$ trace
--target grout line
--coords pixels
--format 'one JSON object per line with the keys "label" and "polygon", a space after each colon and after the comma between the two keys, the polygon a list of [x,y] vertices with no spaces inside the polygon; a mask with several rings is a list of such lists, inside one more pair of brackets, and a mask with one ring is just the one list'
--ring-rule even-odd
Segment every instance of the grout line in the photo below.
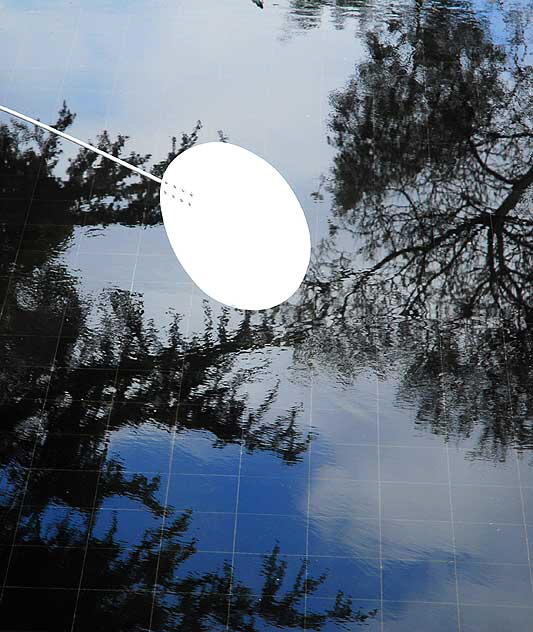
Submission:
{"label": "grout line", "polygon": [[[309,421],[307,428],[309,441],[308,446],[307,481],[307,500],[306,513],[305,536],[305,572],[303,626],[304,632],[307,628],[308,606],[309,553],[310,516],[311,502],[311,471],[313,439],[312,438],[313,434],[314,406],[315,379],[316,371],[315,363],[313,361],[309,391]],[[312,237],[312,244],[316,249],[318,237],[319,217],[318,207],[313,206],[314,212],[314,233]],[[325,66],[323,58],[320,73],[320,91],[323,92],[325,77]],[[320,111],[320,120],[324,120],[323,106],[321,102]]]}
{"label": "grout line", "polygon": [[[381,457],[381,436],[380,401],[380,370],[381,350],[379,347],[379,338],[376,336],[376,352],[375,359],[376,365],[374,370],[375,384],[376,410],[376,429],[378,464],[378,491],[377,495],[378,509],[379,552],[379,558],[380,606],[381,610],[380,615],[380,631],[384,632],[384,606],[383,555],[382,520],[383,505],[382,504],[382,485],[381,472],[382,468]],[[372,156],[371,160],[372,164],[372,179],[375,185],[376,162],[375,133],[376,128],[375,119],[375,102],[374,95],[372,95],[371,115],[372,121],[372,138],[371,142]]]}
{"label": "grout line", "polygon": [[[452,479],[448,441],[446,436],[444,442],[448,483],[448,491],[451,528],[454,575],[455,584],[457,627],[458,632],[461,632],[461,616],[459,584],[457,568],[457,560],[456,539],[454,517]],[[440,366],[441,372],[439,383],[442,395],[443,414],[445,423],[447,414],[446,401],[446,395],[443,381],[444,377],[444,361],[442,349],[442,338],[440,328],[440,313],[438,310],[435,321],[439,344]],[[429,121],[426,115],[425,127],[426,131],[427,154],[428,160],[431,163],[431,150]],[[426,72],[424,69],[423,74],[423,102],[426,107],[428,106],[427,93],[427,79]],[[426,61],[426,55],[425,42],[423,41],[421,46],[424,65]]]}
{"label": "grout line", "polygon": [[232,541],[231,562],[231,570],[226,618],[226,631],[230,631],[231,603],[233,592],[234,580],[235,560],[238,525],[240,495],[241,475],[244,446],[245,425],[244,423],[241,433],[241,444],[239,454],[238,470],[236,492],[234,515],[234,521]]}
{"label": "grout line", "polygon": [[[533,611],[533,606],[529,605],[515,604],[509,604],[478,602],[461,602],[462,607],[490,608]],[[81,592],[88,593],[109,593],[138,594],[151,593],[149,589],[100,588],[83,588]],[[437,606],[455,606],[455,602],[443,601],[384,599],[384,603],[391,604],[411,604]],[[6,588],[20,590],[47,590],[71,592],[78,589],[70,587],[37,586],[7,585]],[[316,600],[326,603],[334,603],[337,597],[315,597]],[[366,597],[354,597],[369,603],[380,603],[380,600]],[[167,590],[165,594],[180,595],[185,594],[182,592]],[[217,596],[229,596],[229,593],[211,593]],[[259,596],[261,593],[253,593],[253,596]]]}
{"label": "grout line", "polygon": [[[311,440],[308,445],[307,499],[306,508],[305,535],[305,574],[304,597],[304,611],[303,630],[307,630],[307,614],[309,567],[309,544],[310,522],[311,492],[311,470],[312,448],[313,444]],[[311,435],[312,430],[313,410],[313,389],[314,383],[315,367],[313,366],[311,377],[310,390],[310,401],[309,420],[308,431]]]}
{"label": "grout line", "polygon": [[[167,483],[165,492],[164,511],[161,527],[161,534],[157,559],[149,621],[148,628],[148,632],[152,632],[152,628],[157,592],[157,585],[161,560],[161,553],[163,546],[167,515],[169,512],[169,502],[170,484],[172,472],[172,467],[176,437],[177,421],[179,412],[181,391],[183,381],[181,378],[177,394],[178,402],[176,409],[173,427],[172,427],[170,451],[168,463]],[[187,329],[185,338],[189,330],[192,311],[192,305],[194,293],[194,287],[191,287],[191,291],[187,321]],[[186,349],[183,354],[182,365],[182,375],[187,355]]]}
{"label": "grout line", "polygon": [[[452,559],[420,557],[389,557],[388,561],[396,563],[421,564],[419,563],[430,564],[449,565],[453,563]],[[348,560],[360,562],[373,562],[380,563],[380,557],[366,556],[313,554],[309,558],[324,560]],[[470,565],[482,567],[528,568],[528,563],[508,562],[501,562],[469,561]],[[208,555],[219,555],[232,556],[233,550],[202,549],[198,549],[195,554]],[[13,547],[17,549],[49,549],[49,544],[16,543]],[[266,552],[254,551],[241,551],[235,550],[235,556],[264,557]],[[85,545],[71,545],[69,546],[54,546],[54,550],[85,550]],[[115,551],[113,547],[102,545],[88,546],[88,551]],[[303,551],[299,553],[283,553],[282,558],[306,559],[306,555]],[[129,544],[120,548],[121,552],[135,551],[139,549],[138,545]],[[154,589],[148,589],[151,593]]]}
{"label": "grout line", "polygon": [[[460,632],[461,626],[460,596],[457,566],[457,553],[453,501],[453,496],[451,476],[450,458],[447,443],[446,444],[446,461],[449,485],[449,498],[450,510],[451,526],[452,546],[455,581],[456,603],[458,627]],[[441,332],[437,324],[437,334],[439,338],[439,350],[441,370],[441,375],[444,376],[444,361],[443,357]],[[446,415],[447,413],[445,391],[442,382],[442,377],[441,378],[443,410],[443,414],[446,422]]]}
{"label": "grout line", "polygon": [[[22,502],[18,513],[9,555],[7,561],[4,571],[4,576],[0,593],[0,605],[3,600],[15,544],[19,529],[22,512],[31,474],[33,461],[37,450],[38,441],[40,434],[36,432],[30,459],[30,463],[25,480],[22,495]],[[14,277],[15,277],[14,268],[20,254],[25,232],[27,226],[35,191],[37,187],[44,160],[45,159],[41,158],[36,176],[32,194],[29,199],[25,219],[23,224],[16,254],[13,262],[13,266],[7,286],[5,298],[0,311],[0,320],[3,318],[5,306],[6,308],[10,288]],[[42,403],[39,415],[39,427],[42,428],[42,420],[51,383],[54,369],[54,364],[58,351],[61,338],[61,332],[64,325],[67,310],[66,303],[63,307],[57,338],[56,346],[49,370],[49,379],[42,399]],[[72,52],[74,44],[78,35],[81,16],[81,9],[78,10],[77,24],[70,45],[69,52],[57,93],[58,98],[64,84],[66,75],[72,62]],[[16,506],[12,502],[12,507]]]}
{"label": "grout line", "polygon": [[380,591],[381,613],[381,629],[383,632],[384,626],[384,614],[383,610],[384,594],[383,569],[383,549],[382,526],[382,500],[381,487],[382,483],[381,478],[381,448],[379,444],[381,435],[380,420],[379,395],[379,367],[376,367],[376,416],[378,439],[378,513],[379,535],[379,557],[380,579]]}
{"label": "grout line", "polygon": [[[451,520],[432,520],[401,518],[389,517],[391,518],[383,518],[381,522],[390,523],[398,523],[428,525],[451,525]],[[466,526],[515,527],[523,528],[523,523],[500,522],[502,521],[492,522],[464,521],[455,519],[455,523]],[[300,518],[301,514],[246,512],[240,511],[240,515],[245,516],[277,517],[290,518]],[[102,506],[100,510],[105,511],[127,512],[138,513],[151,513],[150,509],[144,509],[115,506]],[[58,509],[69,508],[64,505],[52,503],[44,506],[39,505],[25,504],[20,505],[22,508],[33,509],[41,511],[47,508]],[[224,511],[194,510],[195,515],[234,516],[234,511]],[[377,523],[379,517],[365,516],[350,516],[348,520],[359,522],[366,522]],[[333,514],[327,513],[322,515],[317,512],[317,518],[329,520],[347,519],[345,514]],[[91,511],[92,507],[81,507],[77,506],[74,511],[86,512]],[[187,511],[193,509],[190,507],[181,507],[173,507],[178,511]],[[529,526],[533,526],[533,523],[528,523]]]}
{"label": "grout line", "polygon": [[[95,524],[96,514],[96,508],[98,499],[100,484],[105,458],[103,453],[100,463],[101,465],[97,473],[92,506],[91,506],[84,552],[78,585],[71,626],[71,632],[75,629],[80,597],[84,579],[88,551],[93,529]],[[113,84],[109,94],[110,101],[106,109],[106,116],[105,127],[109,118],[109,111],[111,107],[111,101],[116,91],[117,79],[118,76],[117,69],[119,63],[120,57],[124,52],[126,47],[126,35],[130,27],[131,21],[131,15],[129,15],[121,34],[121,41],[118,55],[113,73]],[[107,438],[108,431],[113,408],[113,397],[112,395],[105,418],[104,438]],[[116,391],[119,375],[119,367],[109,368],[114,372],[113,387]],[[76,257],[79,258],[81,246],[84,238],[83,231],[76,246]],[[97,176],[96,172],[92,178],[89,195],[92,197]]]}
{"label": "grout line", "polygon": [[[382,523],[397,523],[427,525],[452,525],[450,520],[432,520],[397,518],[382,518]],[[504,522],[486,522],[464,521],[455,519],[454,523],[461,526],[500,527],[513,527],[520,528],[524,526],[522,522],[518,523]],[[266,513],[256,512],[246,512],[240,511],[240,516],[253,517],[274,517],[296,519],[301,518],[301,514]],[[144,509],[108,506],[102,506],[99,511],[106,511],[138,513],[151,513],[150,509]],[[44,506],[27,504],[17,505],[24,509],[33,509],[37,511],[41,511],[47,508],[58,509],[66,508],[66,505],[52,504]],[[194,515],[234,516],[234,511],[226,511],[194,510]],[[350,521],[378,523],[380,518],[369,516],[350,516]],[[318,519],[334,520],[347,519],[345,514],[325,514],[315,513]],[[93,507],[76,507],[75,511],[84,512],[90,512]],[[192,508],[181,506],[172,508],[178,511],[188,511]],[[526,524],[533,527],[533,523]]]}

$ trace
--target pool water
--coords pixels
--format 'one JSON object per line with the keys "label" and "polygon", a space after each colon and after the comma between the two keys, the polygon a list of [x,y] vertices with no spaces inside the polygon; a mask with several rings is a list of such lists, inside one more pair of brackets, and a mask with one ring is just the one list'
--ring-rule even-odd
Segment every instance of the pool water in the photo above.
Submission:
{"label": "pool water", "polygon": [[305,211],[313,243],[311,266],[299,291],[283,306],[258,313],[224,308],[195,287],[173,254],[161,220],[157,184],[3,116],[0,122],[0,631],[257,632],[280,630],[423,632],[519,632],[533,630],[533,149],[532,1],[346,0],[64,1],[5,0],[0,6],[0,103],[62,128],[158,175],[176,154],[202,141],[230,141],[266,158],[291,184]]}

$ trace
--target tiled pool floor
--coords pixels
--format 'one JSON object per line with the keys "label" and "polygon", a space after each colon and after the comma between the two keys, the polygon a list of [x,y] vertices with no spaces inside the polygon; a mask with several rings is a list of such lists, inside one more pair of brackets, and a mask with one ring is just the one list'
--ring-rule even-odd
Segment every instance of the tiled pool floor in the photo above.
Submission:
{"label": "tiled pool floor", "polygon": [[42,136],[3,117],[0,123],[0,632],[233,631],[526,632],[533,629],[533,224],[532,215],[533,85],[530,54],[532,5],[527,1],[499,5],[485,0],[457,2],[265,1],[263,10],[250,0],[158,2],[61,1],[47,7],[21,0],[0,6],[0,102],[51,123],[59,118],[74,136],[95,140],[126,159],[147,154],[146,168],[168,162],[176,151],[224,136],[266,158],[284,174],[302,202],[313,238],[313,261],[301,290],[282,308],[256,313],[225,309],[195,288],[171,251],[160,216],[156,186],[54,140],[45,146]]}

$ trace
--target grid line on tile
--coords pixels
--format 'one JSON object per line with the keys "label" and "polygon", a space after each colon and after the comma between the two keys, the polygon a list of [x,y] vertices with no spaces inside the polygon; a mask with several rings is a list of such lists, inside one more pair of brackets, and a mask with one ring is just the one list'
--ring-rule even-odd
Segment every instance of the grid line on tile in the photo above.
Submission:
{"label": "grid line on tile", "polygon": [[[455,591],[456,602],[455,602],[457,621],[457,631],[461,632],[461,617],[460,602],[459,583],[457,567],[457,557],[452,486],[449,449],[446,437],[444,444],[445,449],[448,484],[449,505],[451,525],[452,549]],[[438,313],[436,323],[439,348],[439,354],[441,374],[439,382],[441,393],[444,418],[446,423],[446,417],[447,413],[446,404],[446,394],[443,382],[444,372],[444,361],[442,347],[442,338],[439,325],[439,315]],[[427,74],[425,69],[423,72],[423,102],[426,108],[425,126],[427,155],[430,164],[432,158],[431,151],[430,130],[429,119],[427,115],[429,111],[429,105],[427,95]],[[425,40],[422,43],[422,55],[425,65],[426,61],[426,57]],[[434,234],[432,238],[434,241]]]}
{"label": "grid line on tile", "polygon": [[[310,522],[311,492],[311,470],[312,448],[312,442],[310,442],[308,446],[307,490],[306,509],[305,532],[305,574],[304,597],[304,612],[303,629],[307,630],[307,617],[308,595],[307,591],[309,574],[309,544]],[[308,430],[311,434],[313,419],[313,388],[315,367],[313,366],[311,377],[310,392],[310,404]]]}
{"label": "grid line on tile", "polygon": [[[71,632],[75,629],[81,592],[84,579],[90,540],[92,536],[92,531],[94,527],[96,515],[96,507],[98,498],[101,474],[101,468],[97,473],[96,483],[84,550],[79,581],[72,619],[71,628]],[[120,56],[124,54],[126,50],[126,35],[130,27],[131,21],[131,14],[128,14],[128,19],[123,22],[124,27],[121,36],[121,40],[113,74],[113,81],[112,88],[109,94],[109,100],[106,108],[107,112],[105,128],[109,119],[109,112],[111,108],[111,102],[116,90],[118,72],[118,65],[120,60]],[[108,430],[113,408],[113,395],[111,395],[111,404],[106,415],[105,436],[107,436]],[[113,387],[115,388],[118,382],[120,361],[114,369]],[[93,175],[90,187],[90,194],[93,193],[97,175]],[[76,252],[76,257],[80,255],[83,238],[78,241]],[[130,289],[133,284],[134,278],[134,273],[132,270],[130,285]]]}
{"label": "grid line on tile", "polygon": [[[445,444],[447,473],[448,477],[449,494],[450,514],[451,527],[452,549],[454,572],[456,603],[458,630],[461,631],[461,617],[460,602],[459,583],[457,567],[457,556],[456,539],[454,515],[453,497],[452,488],[452,480],[448,444],[446,440]],[[442,340],[439,327],[439,323],[437,321],[437,333],[439,341],[439,352],[441,372],[444,377],[444,361],[442,347]],[[441,381],[442,394],[443,412],[445,419],[447,414],[446,399],[446,394],[444,386]]]}
{"label": "grid line on tile", "polygon": [[[157,593],[157,584],[159,576],[159,571],[161,563],[161,553],[163,546],[164,537],[169,504],[170,485],[172,470],[172,466],[174,451],[176,440],[176,434],[178,414],[180,405],[179,398],[181,393],[182,379],[180,379],[180,385],[178,389],[178,403],[176,409],[171,435],[171,442],[168,463],[167,483],[165,491],[164,510],[161,526],[161,533],[157,558],[151,607],[148,630],[151,632],[155,608]],[[188,332],[190,324],[190,320],[192,308],[192,302],[195,288],[191,287],[191,291],[187,321],[186,333]],[[185,364],[187,353],[185,349],[182,361],[182,369]]]}
{"label": "grid line on tile", "polygon": [[[306,510],[305,533],[305,573],[304,596],[303,629],[307,630],[308,597],[309,559],[310,512],[311,506],[311,469],[313,450],[312,451],[313,443],[310,439],[308,446],[307,488]],[[314,420],[313,416],[314,408],[314,388],[316,367],[313,361],[311,374],[309,400],[309,421],[307,425],[307,429],[309,433],[309,437],[312,437],[313,424]],[[318,239],[318,222],[319,214],[315,210],[314,233],[312,240],[312,245],[316,247],[316,243]],[[325,68],[324,59],[320,67],[320,85],[323,86],[325,81]],[[323,110],[323,106],[321,105],[320,112],[322,120],[324,115]]]}
{"label": "grid line on tile", "polygon": [[231,606],[232,606],[231,600],[233,595],[236,547],[238,528],[239,505],[240,499],[241,476],[244,445],[244,424],[241,433],[241,443],[239,452],[238,469],[236,488],[235,506],[234,513],[234,521],[232,538],[231,559],[231,568],[230,583],[228,595],[226,622],[226,631],[230,629]]}
{"label": "grid line on tile", "polygon": [[[14,528],[13,536],[0,591],[0,604],[4,598],[15,543],[22,513],[23,501],[26,494],[31,472],[31,466],[35,457],[39,437],[37,431],[31,452],[30,463],[22,492],[22,500]],[[26,213],[15,257],[7,286],[6,295],[0,310],[0,319],[3,318],[5,308],[7,304],[9,292],[15,274],[14,267],[19,257],[30,213],[31,206],[34,198],[34,194],[44,162],[44,157],[42,157],[37,170],[31,196],[28,201]],[[72,53],[75,42],[79,35],[79,27],[81,19],[81,8],[78,12],[76,25],[71,34],[71,39],[61,77],[56,95],[56,101],[60,101],[59,96],[67,73],[72,61]],[[49,378],[45,388],[44,397],[41,401],[40,418],[39,424],[42,424],[42,417],[50,387],[54,364],[58,349],[66,312],[66,305],[64,305],[61,317],[55,350],[51,361]]]}
{"label": "grid line on tile", "polygon": [[[519,458],[517,449],[513,448],[514,455],[519,485],[520,498],[525,542],[529,569],[531,592],[533,597],[533,570],[527,522],[524,496],[523,492],[521,475]],[[500,321],[502,336],[502,341],[504,353],[507,387],[507,397],[508,415],[513,416],[511,386],[506,337],[505,336],[505,325],[503,315],[500,307]],[[492,226],[492,215],[490,219]]]}

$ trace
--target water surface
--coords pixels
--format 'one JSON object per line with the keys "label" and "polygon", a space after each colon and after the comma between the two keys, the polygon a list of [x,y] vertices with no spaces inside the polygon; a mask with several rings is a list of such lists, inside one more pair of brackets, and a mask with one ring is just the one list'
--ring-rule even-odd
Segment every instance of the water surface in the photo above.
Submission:
{"label": "water surface", "polygon": [[60,126],[158,174],[175,155],[196,143],[227,139],[259,154],[284,174],[302,203],[313,237],[313,261],[301,290],[284,306],[259,313],[225,309],[195,288],[175,258],[163,229],[155,184],[24,127],[4,117],[0,127],[0,361],[1,417],[0,440],[0,631],[182,631],[351,630],[464,632],[533,630],[533,416],[532,205],[533,95],[531,2],[300,0],[254,2],[247,0],[97,2],[4,2],[0,8],[0,102]]}

